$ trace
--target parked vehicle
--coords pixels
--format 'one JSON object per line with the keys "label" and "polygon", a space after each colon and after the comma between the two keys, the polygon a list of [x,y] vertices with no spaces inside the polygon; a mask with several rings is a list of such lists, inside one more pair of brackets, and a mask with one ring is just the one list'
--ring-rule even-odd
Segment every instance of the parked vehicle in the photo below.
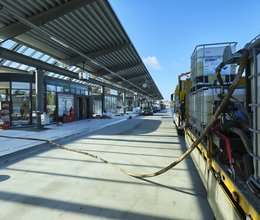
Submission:
{"label": "parked vehicle", "polygon": [[142,108],[141,114],[144,115],[153,115],[153,108],[150,106],[146,106]]}
{"label": "parked vehicle", "polygon": [[[190,80],[189,78],[191,72],[185,72],[187,73],[183,73],[178,76],[178,84],[176,87],[174,94],[172,94],[171,98],[174,104],[173,107],[174,110],[173,115],[173,122],[175,123],[177,130],[178,134],[184,134],[185,122],[185,111],[186,93],[187,89],[190,85]],[[182,81],[182,77],[189,77],[183,80]]]}
{"label": "parked vehicle", "polygon": [[153,105],[152,109],[153,107],[153,112],[156,113],[160,111],[160,106],[158,105]]}

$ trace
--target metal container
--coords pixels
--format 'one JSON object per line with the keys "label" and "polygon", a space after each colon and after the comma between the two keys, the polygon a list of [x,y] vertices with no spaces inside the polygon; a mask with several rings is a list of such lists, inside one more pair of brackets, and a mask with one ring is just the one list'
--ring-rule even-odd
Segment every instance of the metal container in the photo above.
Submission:
{"label": "metal container", "polygon": [[196,121],[195,112],[196,108],[195,93],[190,93],[188,97],[188,106],[189,110],[188,113],[188,121],[193,130],[195,130],[197,125],[196,126]]}
{"label": "metal container", "polygon": [[[197,90],[190,94],[189,99],[189,122],[191,122],[193,127],[199,132],[202,132],[206,126],[212,116],[214,112],[214,105],[216,101],[220,101],[218,94],[220,94],[220,88],[212,87],[204,87],[202,88]],[[237,99],[242,103],[246,102],[245,101],[245,89],[243,88],[239,88],[234,91],[233,96],[233,97]]]}
{"label": "metal container", "polygon": [[[254,52],[254,60],[252,60],[251,67],[252,70],[250,78],[251,80],[251,86],[252,92],[251,90],[252,98],[252,103],[250,104],[253,114],[253,128],[250,129],[253,135],[253,150],[255,155],[259,157],[260,157],[260,53],[258,53]],[[260,181],[260,161],[255,158],[254,159],[254,169],[255,171],[254,175],[255,179]]]}
{"label": "metal container", "polygon": [[[220,93],[220,89],[218,88],[210,88],[206,90],[202,90],[201,94],[202,98],[202,103],[203,109],[202,113],[203,117],[202,118],[202,122],[203,126],[207,125],[213,113],[213,108],[215,100],[216,101],[220,101],[220,100],[217,95],[218,94]],[[245,103],[245,89],[243,88],[239,88],[235,90],[232,96],[238,100],[242,103]]]}

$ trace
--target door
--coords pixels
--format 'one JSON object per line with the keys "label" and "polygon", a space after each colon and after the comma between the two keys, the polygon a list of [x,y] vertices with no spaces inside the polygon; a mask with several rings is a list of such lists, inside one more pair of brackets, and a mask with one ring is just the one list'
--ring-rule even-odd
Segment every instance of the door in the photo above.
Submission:
{"label": "door", "polygon": [[78,97],[78,101],[77,112],[78,119],[83,119],[83,98],[82,97]]}

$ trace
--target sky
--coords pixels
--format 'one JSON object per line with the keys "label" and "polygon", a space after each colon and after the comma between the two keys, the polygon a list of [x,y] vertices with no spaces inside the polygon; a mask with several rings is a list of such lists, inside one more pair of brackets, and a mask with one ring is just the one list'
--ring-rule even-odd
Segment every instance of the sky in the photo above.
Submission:
{"label": "sky", "polygon": [[260,0],[217,0],[213,1],[209,0],[108,0],[138,53],[142,59],[152,77],[165,100],[170,100],[170,95],[174,90],[177,84],[177,76],[184,72],[190,71],[190,58],[192,53],[196,46],[200,44],[230,42],[237,42],[237,50],[241,49],[247,43],[260,34]]}

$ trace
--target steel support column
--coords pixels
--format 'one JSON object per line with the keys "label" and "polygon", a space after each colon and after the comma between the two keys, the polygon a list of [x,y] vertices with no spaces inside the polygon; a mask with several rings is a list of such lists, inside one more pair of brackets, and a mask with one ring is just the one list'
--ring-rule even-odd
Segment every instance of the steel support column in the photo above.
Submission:
{"label": "steel support column", "polygon": [[123,92],[123,102],[124,114],[126,113],[126,92]]}
{"label": "steel support column", "polygon": [[137,107],[138,106],[137,101],[137,95],[133,95],[133,103],[134,107]]}
{"label": "steel support column", "polygon": [[105,108],[105,86],[102,86],[101,93],[101,102],[102,114],[106,111]]}
{"label": "steel support column", "polygon": [[41,115],[44,111],[44,97],[43,93],[44,87],[44,82],[43,84],[44,79],[43,70],[39,69],[38,68],[35,72],[35,76],[36,90],[36,125],[38,129],[39,129],[43,128],[43,125],[41,123]]}

